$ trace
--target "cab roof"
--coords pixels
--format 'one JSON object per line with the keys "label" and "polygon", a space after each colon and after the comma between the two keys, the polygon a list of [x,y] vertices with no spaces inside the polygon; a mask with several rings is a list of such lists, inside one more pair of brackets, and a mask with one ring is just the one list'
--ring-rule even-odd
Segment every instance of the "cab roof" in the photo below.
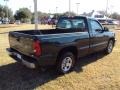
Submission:
{"label": "cab roof", "polygon": [[90,19],[95,20],[97,19],[85,16],[63,16],[58,19],[75,19],[79,18]]}

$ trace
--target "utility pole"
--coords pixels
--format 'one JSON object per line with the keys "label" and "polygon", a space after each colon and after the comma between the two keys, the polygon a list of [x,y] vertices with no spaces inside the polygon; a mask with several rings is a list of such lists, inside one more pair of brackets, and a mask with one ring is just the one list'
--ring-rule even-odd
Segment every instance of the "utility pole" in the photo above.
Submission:
{"label": "utility pole", "polygon": [[9,20],[8,12],[8,8],[7,4],[9,0],[4,0],[6,3],[6,13],[7,23]]}
{"label": "utility pole", "polygon": [[107,23],[107,19],[108,7],[108,0],[107,0],[106,7],[106,21]]}
{"label": "utility pole", "polygon": [[56,7],[56,14],[58,13],[57,10],[58,12],[58,7]]}
{"label": "utility pole", "polygon": [[81,3],[76,3],[77,9],[77,14],[78,16],[79,8],[79,4]]}
{"label": "utility pole", "polygon": [[70,15],[71,11],[71,0],[69,0],[69,16],[71,16],[71,13]]}
{"label": "utility pole", "polygon": [[37,6],[37,0],[34,0],[34,18],[35,26],[35,30],[38,30],[38,19]]}

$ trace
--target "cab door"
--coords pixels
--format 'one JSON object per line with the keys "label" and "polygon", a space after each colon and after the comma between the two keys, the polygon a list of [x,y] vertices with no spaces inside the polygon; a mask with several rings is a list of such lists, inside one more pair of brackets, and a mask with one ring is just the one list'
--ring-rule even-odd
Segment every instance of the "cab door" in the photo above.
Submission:
{"label": "cab door", "polygon": [[90,19],[89,22],[91,30],[90,37],[91,35],[90,44],[90,51],[93,52],[99,51],[105,49],[107,45],[108,41],[108,37],[106,36],[102,26],[97,20],[94,20]]}

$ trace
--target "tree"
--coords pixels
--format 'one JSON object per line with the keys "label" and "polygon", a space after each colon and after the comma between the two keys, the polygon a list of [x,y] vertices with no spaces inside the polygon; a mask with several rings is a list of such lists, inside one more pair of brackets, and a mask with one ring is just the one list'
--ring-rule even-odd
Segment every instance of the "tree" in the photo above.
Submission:
{"label": "tree", "polygon": [[3,7],[3,13],[4,11],[5,15],[4,17],[8,17],[9,18],[13,16],[13,13],[11,9],[6,6]]}
{"label": "tree", "polygon": [[113,12],[115,13],[111,14],[111,16],[113,19],[117,19],[120,20],[120,14],[116,13],[118,12]]}
{"label": "tree", "polygon": [[3,18],[5,17],[5,14],[2,10],[0,13],[0,17]]}
{"label": "tree", "polygon": [[[44,13],[40,11],[38,11],[38,22],[45,19],[49,17],[49,14],[48,13]],[[34,23],[34,14],[33,12],[31,22]]]}
{"label": "tree", "polygon": [[101,10],[97,12],[101,13],[99,14],[106,15],[106,11],[102,10]]}
{"label": "tree", "polygon": [[23,22],[27,22],[27,20],[31,20],[32,19],[32,15],[31,11],[27,8],[22,8],[18,10],[17,10],[14,16],[16,20],[21,20]]}
{"label": "tree", "polygon": [[105,10],[101,10],[97,12],[99,12],[99,13],[108,17],[110,17],[110,13],[107,12],[107,14]]}
{"label": "tree", "polygon": [[0,16],[2,19],[5,15],[5,13],[3,11],[3,6],[0,5]]}
{"label": "tree", "polygon": [[14,16],[13,16],[9,18],[10,22],[14,22],[15,20]]}
{"label": "tree", "polygon": [[6,6],[4,6],[0,5],[0,17],[3,18],[8,17],[9,18],[13,16],[13,13],[11,9]]}
{"label": "tree", "polygon": [[53,18],[58,19],[60,19],[58,18],[62,15],[60,13],[56,13],[56,15],[55,13]]}
{"label": "tree", "polygon": [[68,13],[70,12],[66,12],[62,14],[65,16],[69,16],[70,13],[71,16],[75,16],[77,14],[73,12]]}
{"label": "tree", "polygon": [[84,13],[80,15],[87,16],[87,13],[86,12],[82,12]]}
{"label": "tree", "polygon": [[82,12],[84,13],[80,15],[91,17],[92,15],[95,11],[93,9],[92,11],[87,13],[88,12]]}

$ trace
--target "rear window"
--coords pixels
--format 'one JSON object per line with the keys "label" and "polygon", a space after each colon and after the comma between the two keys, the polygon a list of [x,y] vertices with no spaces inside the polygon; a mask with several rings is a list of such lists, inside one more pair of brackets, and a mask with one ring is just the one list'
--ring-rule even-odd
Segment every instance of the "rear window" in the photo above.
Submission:
{"label": "rear window", "polygon": [[85,24],[85,19],[81,18],[82,19],[61,19],[58,21],[57,28],[64,29],[71,29],[69,28],[76,29],[84,29],[86,27]]}
{"label": "rear window", "polygon": [[73,28],[85,28],[85,23],[83,19],[73,19],[72,21],[71,19],[73,26]]}

